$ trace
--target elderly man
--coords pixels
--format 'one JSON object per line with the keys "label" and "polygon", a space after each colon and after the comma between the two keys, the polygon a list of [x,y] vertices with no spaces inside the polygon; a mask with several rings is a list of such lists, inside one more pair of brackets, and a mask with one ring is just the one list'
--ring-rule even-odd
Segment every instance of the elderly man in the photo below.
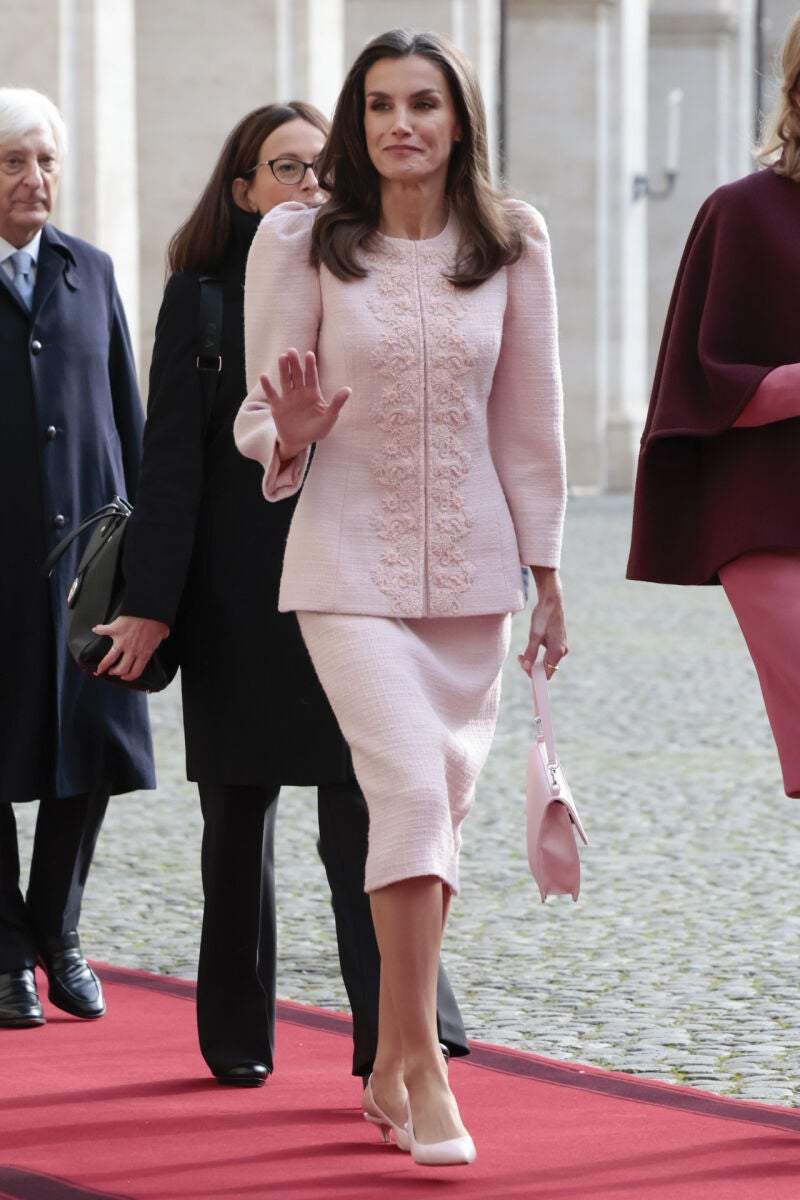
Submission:
{"label": "elderly man", "polygon": [[[49,581],[40,568],[50,548],[77,522],[117,494],[133,497],[143,420],[128,332],[108,255],[48,224],[57,193],[67,134],[57,109],[45,96],[28,89],[0,88],[0,541],[4,562],[0,604],[2,667],[0,671],[0,1027],[41,1026],[45,1017],[34,980],[37,963],[47,973],[49,1001],[74,1016],[95,1019],[106,1011],[100,982],[83,957],[77,931],[83,891],[109,795],[155,785],[145,698],[84,675],[68,656],[65,634],[66,596],[80,548],[66,551]],[[13,803],[40,800],[27,891],[23,899]]]}

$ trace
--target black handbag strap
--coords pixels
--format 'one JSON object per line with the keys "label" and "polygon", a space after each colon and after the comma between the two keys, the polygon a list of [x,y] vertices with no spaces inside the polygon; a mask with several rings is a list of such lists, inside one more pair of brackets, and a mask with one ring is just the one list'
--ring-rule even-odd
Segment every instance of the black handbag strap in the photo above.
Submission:
{"label": "black handbag strap", "polygon": [[204,275],[200,277],[200,298],[196,364],[203,398],[203,431],[207,428],[218,386],[222,365],[221,347],[223,310],[223,296],[221,280],[213,276]]}
{"label": "black handbag strap", "polygon": [[64,537],[50,552],[44,561],[41,568],[42,574],[49,576],[59,559],[76,538],[85,530],[105,517],[116,516],[127,518],[133,510],[131,506],[123,497],[115,496],[113,500],[100,508],[83,520]]}

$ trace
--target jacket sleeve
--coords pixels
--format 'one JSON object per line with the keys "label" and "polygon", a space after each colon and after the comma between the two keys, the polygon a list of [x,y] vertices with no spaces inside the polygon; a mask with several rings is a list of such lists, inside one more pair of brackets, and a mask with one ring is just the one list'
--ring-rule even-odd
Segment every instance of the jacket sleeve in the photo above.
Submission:
{"label": "jacket sleeve", "polygon": [[108,373],[115,423],[120,439],[127,496],[128,501],[135,502],[142,445],[142,433],[144,422],[144,412],[139,391],[134,358],[127,322],[119,293],[116,284],[110,258],[108,261],[109,278],[108,283],[110,324]]}
{"label": "jacket sleeve", "polygon": [[203,485],[203,403],[196,365],[199,300],[199,282],[194,276],[178,274],[169,279],[158,318],[150,372],[148,407],[137,501],[127,530],[123,566],[126,583],[124,613],[129,616],[148,617],[173,625],[184,586],[193,549],[196,523]]}
{"label": "jacket sleeve", "polygon": [[525,245],[520,259],[507,269],[507,297],[500,352],[494,376],[488,410],[490,445],[493,459],[513,519],[522,564],[552,567],[559,566],[566,493],[563,409],[555,291],[548,238],[543,220],[536,210],[521,202],[507,201],[508,206],[518,214]]}
{"label": "jacket sleeve", "polygon": [[308,261],[314,211],[299,203],[287,203],[274,208],[262,221],[251,248],[247,264],[245,287],[245,355],[248,393],[234,422],[234,437],[238,448],[245,457],[258,461],[264,469],[263,492],[268,501],[280,500],[299,491],[308,465],[309,449],[304,450],[289,462],[282,465],[276,450],[277,435],[269,404],[260,381],[260,374],[268,374],[273,386],[278,387],[278,356],[291,348],[296,348],[302,357],[307,351],[316,351],[321,314],[319,273]]}

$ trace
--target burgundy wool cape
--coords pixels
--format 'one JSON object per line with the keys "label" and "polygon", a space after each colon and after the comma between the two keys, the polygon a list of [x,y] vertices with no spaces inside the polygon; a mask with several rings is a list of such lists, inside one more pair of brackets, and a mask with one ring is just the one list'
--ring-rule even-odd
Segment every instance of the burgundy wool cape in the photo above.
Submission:
{"label": "burgundy wool cape", "polygon": [[676,584],[717,583],[717,568],[751,550],[800,547],[800,416],[757,427],[733,429],[733,425],[771,369],[800,361],[800,185],[767,169],[717,189],[702,205],[687,241],[669,307],[642,441],[636,484],[628,578]]}

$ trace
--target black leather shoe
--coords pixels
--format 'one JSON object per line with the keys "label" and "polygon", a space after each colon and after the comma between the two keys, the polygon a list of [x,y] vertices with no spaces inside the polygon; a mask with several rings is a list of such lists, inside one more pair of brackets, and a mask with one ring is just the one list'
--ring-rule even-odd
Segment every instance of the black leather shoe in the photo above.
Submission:
{"label": "black leather shoe", "polygon": [[214,1073],[216,1079],[220,1085],[253,1088],[263,1086],[270,1073],[265,1064],[258,1062],[248,1062]]}
{"label": "black leather shoe", "polygon": [[105,1004],[100,981],[83,957],[77,932],[73,931],[58,938],[45,938],[39,948],[39,962],[48,977],[48,998],[53,1005],[70,1014],[83,1019],[97,1019],[105,1013]]}
{"label": "black leather shoe", "polygon": [[9,1028],[21,1028],[38,1026],[45,1023],[43,1011],[37,992],[33,970],[28,967],[14,971],[0,974],[0,1027]]}

